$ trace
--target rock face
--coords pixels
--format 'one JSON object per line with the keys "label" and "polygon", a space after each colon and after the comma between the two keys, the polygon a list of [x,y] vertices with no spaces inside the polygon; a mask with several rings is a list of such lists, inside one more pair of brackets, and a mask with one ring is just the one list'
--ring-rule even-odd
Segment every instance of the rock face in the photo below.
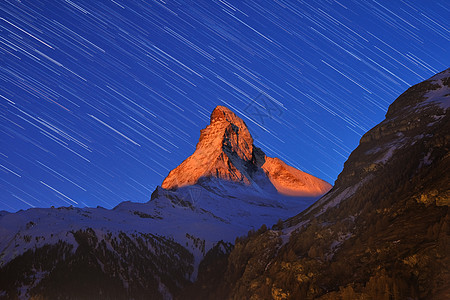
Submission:
{"label": "rock face", "polygon": [[226,107],[218,106],[213,111],[211,115],[210,125],[201,131],[200,138],[194,153],[173,170],[169,174],[162,184],[162,187],[166,189],[172,189],[183,186],[196,184],[200,178],[206,177],[216,177],[222,179],[250,184],[251,176],[250,177],[252,162],[254,158],[253,145],[253,140],[244,122]]}
{"label": "rock face", "polygon": [[450,68],[408,89],[389,108],[385,120],[366,133],[347,161],[332,190],[308,209],[276,226],[274,230],[268,230],[238,241],[229,255],[220,253],[217,265],[203,266],[198,282],[192,288],[191,298],[216,299],[441,299],[450,299],[450,142]]}
{"label": "rock face", "polygon": [[227,108],[222,106],[216,106],[211,115],[210,125],[201,131],[200,138],[194,153],[173,170],[169,174],[162,184],[162,188],[170,190],[199,183],[202,179],[215,178],[229,181],[238,182],[268,191],[274,188],[279,193],[284,195],[312,197],[325,194],[331,189],[331,185],[324,181],[287,165],[279,159],[267,157],[262,150],[253,145],[253,139],[244,121]]}

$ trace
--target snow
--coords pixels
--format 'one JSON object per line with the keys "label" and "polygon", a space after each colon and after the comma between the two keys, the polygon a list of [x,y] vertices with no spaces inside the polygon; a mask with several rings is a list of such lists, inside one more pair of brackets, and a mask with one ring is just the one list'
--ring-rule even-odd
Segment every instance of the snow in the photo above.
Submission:
{"label": "snow", "polygon": [[433,126],[443,118],[446,116],[444,115],[432,115],[434,116],[430,116],[432,117],[437,121],[432,122],[427,125],[429,127]]}
{"label": "snow", "polygon": [[327,260],[331,260],[339,248],[344,242],[345,241],[351,237],[353,235],[349,232],[345,233],[341,232],[339,232],[337,239],[338,240],[335,240],[331,243],[329,252],[326,255]]}
{"label": "snow", "polygon": [[161,294],[162,295],[164,300],[172,300],[173,298],[168,288],[163,284],[159,278],[158,279],[158,290]]}
{"label": "snow", "polygon": [[375,164],[379,163],[386,164],[388,160],[392,157],[394,153],[397,149],[396,147],[392,146],[391,147],[390,146],[386,152],[385,152],[383,156],[374,162]]}
{"label": "snow", "polygon": [[430,149],[426,156],[425,156],[423,161],[425,166],[427,166],[431,164],[432,163],[431,156],[432,153],[432,149]]}
{"label": "snow", "polygon": [[450,88],[442,83],[442,79],[444,79],[450,77],[450,70],[446,70],[446,71],[436,75],[431,78],[432,82],[432,83],[441,85],[439,89],[429,91],[425,95],[426,100],[425,103],[433,103],[437,104],[446,111],[450,106]]}
{"label": "snow", "polygon": [[290,236],[291,238],[292,233],[309,223],[309,219],[305,221],[299,222],[299,223],[293,226],[286,228],[285,227],[282,231],[282,233],[279,237],[281,238],[282,242],[282,243],[280,246],[280,248],[289,242]]}
{"label": "snow", "polygon": [[[13,214],[0,215],[0,267],[15,257],[34,247],[41,247],[45,244],[55,244],[60,240],[74,245],[74,251],[78,246],[71,231],[92,228],[100,239],[110,232],[114,235],[123,232],[129,234],[150,233],[171,239],[185,247],[194,255],[195,265],[191,280],[195,279],[198,266],[205,253],[221,240],[233,243],[236,237],[244,235],[251,229],[258,229],[263,223],[269,227],[280,219],[285,219],[299,213],[318,198],[289,197],[278,194],[270,194],[249,188],[242,184],[218,180],[211,180],[195,186],[184,187],[174,191],[168,191],[158,187],[159,195],[147,203],[124,202],[111,210],[100,208],[35,208]],[[187,234],[203,242],[206,247],[195,246],[192,238],[187,237]],[[28,235],[29,243],[23,238]],[[191,190],[195,188],[195,193]]]}
{"label": "snow", "polygon": [[366,177],[366,179],[356,184],[345,189],[340,193],[333,197],[331,201],[329,201],[323,205],[321,209],[315,216],[316,217],[324,213],[328,209],[336,206],[341,202],[346,199],[352,196],[367,179]]}
{"label": "snow", "polygon": [[376,147],[376,148],[371,149],[365,152],[366,155],[374,154],[382,150],[384,148],[380,147]]}
{"label": "snow", "polygon": [[428,166],[432,164],[433,160],[432,161],[431,156],[433,149],[430,149],[426,155],[424,157],[419,166],[419,168],[422,168],[424,166]]}

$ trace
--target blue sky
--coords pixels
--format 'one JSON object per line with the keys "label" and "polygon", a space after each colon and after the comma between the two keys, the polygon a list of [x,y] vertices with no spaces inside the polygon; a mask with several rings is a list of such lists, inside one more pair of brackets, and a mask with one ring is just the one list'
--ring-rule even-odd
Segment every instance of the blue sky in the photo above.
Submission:
{"label": "blue sky", "polygon": [[333,183],[347,158],[363,134],[383,119],[388,107],[405,89],[449,67],[449,10],[446,1],[184,1],[53,1],[1,1],[0,6],[0,210],[14,211],[27,208],[72,205],[113,207],[122,201],[146,202],[168,173],[194,151],[201,130],[209,123],[209,115],[216,105],[226,105],[244,119],[255,138],[255,144],[263,149],[267,155],[280,157],[291,165]]}

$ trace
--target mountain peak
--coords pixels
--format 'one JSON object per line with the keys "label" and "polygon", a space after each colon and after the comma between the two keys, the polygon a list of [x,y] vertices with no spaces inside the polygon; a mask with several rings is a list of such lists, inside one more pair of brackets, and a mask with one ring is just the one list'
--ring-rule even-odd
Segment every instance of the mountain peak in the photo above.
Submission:
{"label": "mountain peak", "polygon": [[244,121],[233,113],[231,110],[223,106],[217,106],[211,114],[210,124],[200,132],[200,137],[194,153],[179,165],[176,169],[172,170],[163,182],[162,187],[166,189],[172,189],[197,183],[200,178],[208,177],[212,177],[249,184],[248,175],[240,166],[248,164],[253,160],[253,139]]}
{"label": "mountain peak", "polygon": [[322,180],[287,165],[280,160],[267,157],[262,150],[253,145],[253,139],[244,121],[229,109],[223,106],[217,106],[211,114],[210,124],[205,128],[201,130],[200,137],[195,152],[168,174],[161,186],[166,189],[174,189],[185,186],[197,184],[202,178],[217,178],[222,180],[240,183],[250,186],[258,190],[275,191],[281,194],[292,196],[315,196],[322,195],[330,189],[331,185]]}
{"label": "mountain peak", "polygon": [[236,120],[237,119],[239,119],[230,109],[224,106],[221,106],[219,105],[212,111],[210,119],[210,123],[217,122],[215,121],[220,121],[224,120],[230,122],[230,123]]}
{"label": "mountain peak", "polygon": [[210,125],[201,131],[199,142],[196,147],[196,151],[205,152],[209,152],[218,150],[225,151],[229,154],[235,153],[239,158],[247,161],[252,159],[253,145],[253,139],[244,121],[228,108],[224,106],[217,106],[211,114]]}

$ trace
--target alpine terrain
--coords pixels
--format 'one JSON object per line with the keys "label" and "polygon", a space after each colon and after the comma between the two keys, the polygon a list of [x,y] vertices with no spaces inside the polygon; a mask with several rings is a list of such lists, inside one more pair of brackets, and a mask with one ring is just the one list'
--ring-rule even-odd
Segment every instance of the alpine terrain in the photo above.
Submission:
{"label": "alpine terrain", "polygon": [[263,230],[238,240],[230,254],[219,250],[201,264],[197,283],[189,288],[189,296],[199,299],[450,299],[450,153],[450,68],[425,81],[411,87],[390,105],[385,119],[362,137],[359,145],[351,154],[331,191],[306,210],[276,225],[273,230]]}
{"label": "alpine terrain", "polygon": [[245,123],[226,107],[219,106],[212,112],[210,124],[202,131],[195,152],[169,174],[160,187],[154,191],[148,203],[123,202],[113,209],[64,207],[56,208],[35,208],[15,213],[0,212],[0,298],[15,299],[99,298],[104,299],[170,299],[183,293],[197,277],[200,262],[206,257],[215,257],[219,253],[229,253],[237,237],[275,223],[302,211],[331,189],[331,185],[322,180],[289,166],[279,159],[266,156],[262,150],[256,147]]}

